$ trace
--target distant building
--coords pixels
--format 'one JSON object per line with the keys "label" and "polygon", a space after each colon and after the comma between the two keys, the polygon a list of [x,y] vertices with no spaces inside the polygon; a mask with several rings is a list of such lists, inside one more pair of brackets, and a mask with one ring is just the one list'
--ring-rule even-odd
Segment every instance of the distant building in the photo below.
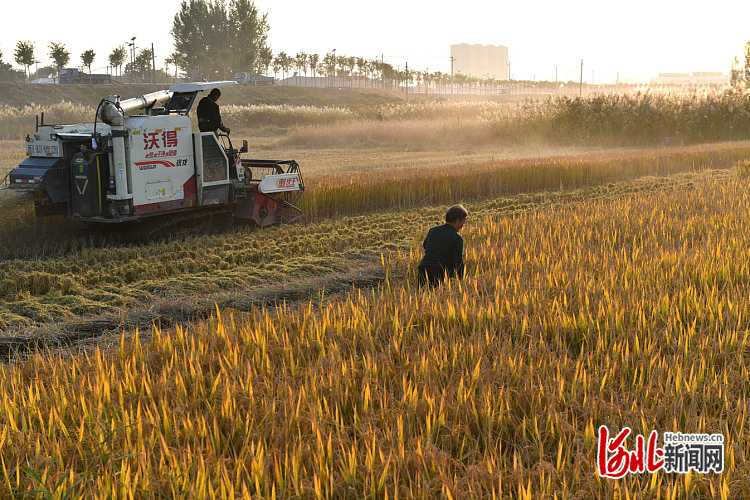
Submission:
{"label": "distant building", "polygon": [[730,84],[730,76],[719,72],[693,72],[692,75],[688,73],[661,73],[655,78],[651,78],[651,85],[671,85],[681,86],[699,85],[719,85],[721,86]]}
{"label": "distant building", "polygon": [[451,45],[451,56],[453,59],[453,68],[454,74],[458,73],[479,78],[491,78],[501,81],[509,79],[508,55],[508,48],[504,46],[469,44]]}

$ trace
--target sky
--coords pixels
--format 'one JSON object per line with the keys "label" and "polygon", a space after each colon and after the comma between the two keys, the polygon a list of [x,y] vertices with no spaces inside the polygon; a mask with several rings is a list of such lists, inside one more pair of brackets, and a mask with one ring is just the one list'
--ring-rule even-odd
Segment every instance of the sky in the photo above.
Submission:
{"label": "sky", "polygon": [[[618,3],[599,0],[568,1],[552,0],[432,0],[378,0],[363,2],[348,0],[254,0],[259,11],[268,15],[269,42],[274,54],[319,53],[321,57],[335,49],[337,55],[382,59],[396,67],[450,73],[450,45],[463,43],[507,46],[513,79],[546,80],[579,81],[582,61],[585,82],[610,83],[619,78],[637,78],[645,82],[661,73],[690,73],[700,71],[729,72],[734,57],[742,54],[745,42],[750,41],[750,2],[715,0],[711,2],[640,0]],[[129,43],[134,36],[137,50],[154,45],[158,68],[173,49],[170,31],[174,16],[180,9],[181,0],[131,0],[117,4],[75,0],[64,5],[52,0],[36,0],[33,5],[34,14],[19,16],[12,22],[4,22],[0,34],[1,59],[14,65],[13,54],[17,41],[34,41],[40,66],[52,65],[48,47],[51,42],[62,43],[71,54],[70,66],[81,66],[80,54],[89,49],[96,50],[92,71],[105,73],[109,54],[119,45]]]}

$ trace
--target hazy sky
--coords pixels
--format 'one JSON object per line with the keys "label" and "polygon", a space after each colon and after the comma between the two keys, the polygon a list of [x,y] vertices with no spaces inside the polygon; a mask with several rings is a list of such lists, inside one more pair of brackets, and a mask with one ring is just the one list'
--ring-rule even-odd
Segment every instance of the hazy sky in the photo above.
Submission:
{"label": "hazy sky", "polygon": [[[377,0],[364,3],[350,0],[255,0],[259,11],[268,14],[270,44],[275,54],[284,51],[291,55],[301,51],[323,55],[335,48],[338,55],[384,59],[395,66],[450,72],[450,45],[464,43],[508,46],[512,78],[554,80],[556,67],[559,80],[579,80],[581,59],[584,63],[583,79],[610,82],[619,77],[636,77],[645,81],[661,72],[729,71],[734,56],[741,54],[745,42],[750,41],[750,1],[718,0],[712,2],[636,0],[620,4],[598,0],[571,1],[547,0],[480,1],[476,0]],[[32,11],[4,22],[0,35],[0,48],[4,61],[13,63],[13,53],[18,40],[35,41],[35,54],[43,65],[51,65],[48,46],[51,42],[63,43],[71,54],[70,66],[80,66],[80,53],[93,48],[97,54],[92,69],[103,72],[112,49],[135,36],[137,50],[154,44],[158,65],[173,49],[170,31],[173,19],[180,7],[180,0],[131,0],[122,3],[84,1],[61,3],[49,0],[35,0]]]}

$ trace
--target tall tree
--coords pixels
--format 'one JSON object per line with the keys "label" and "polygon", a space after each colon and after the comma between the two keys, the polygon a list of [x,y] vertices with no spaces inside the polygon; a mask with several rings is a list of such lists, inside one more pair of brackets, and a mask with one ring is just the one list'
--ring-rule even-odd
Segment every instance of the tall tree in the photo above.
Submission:
{"label": "tall tree", "polygon": [[732,87],[736,87],[740,85],[741,79],[741,75],[742,69],[737,56],[736,55],[732,63],[730,73],[730,84]]}
{"label": "tall tree", "polygon": [[[315,82],[316,82],[318,63],[319,65],[319,56],[316,52],[315,54],[310,54],[309,57],[309,63],[314,81]],[[317,83],[315,83],[315,86],[317,86]]]}
{"label": "tall tree", "polygon": [[306,79],[306,75],[308,63],[308,56],[305,52],[300,52],[296,54],[294,59],[294,63],[298,70],[298,72],[303,72]]}
{"label": "tall tree", "polygon": [[270,63],[270,57],[266,54],[270,49],[267,43],[269,27],[266,14],[260,14],[253,1],[249,0],[231,0],[229,17],[232,25],[234,37],[231,41],[233,57],[231,65],[239,71],[249,70],[257,74],[262,68],[261,59],[267,68]]}
{"label": "tall tree", "polygon": [[89,80],[90,84],[92,82],[91,77],[91,65],[94,60],[96,55],[94,50],[89,49],[81,54],[81,59],[84,66],[88,68]]}
{"label": "tall tree", "polygon": [[108,59],[111,67],[119,69],[119,76],[123,75],[122,74],[122,66],[125,61],[127,57],[127,52],[124,45],[120,45],[120,46],[114,49]]}
{"label": "tall tree", "polygon": [[287,74],[292,66],[293,64],[293,58],[285,53],[286,52],[282,52],[277,55],[275,60],[278,64],[280,68],[283,72],[283,78],[285,79]]}
{"label": "tall tree", "polygon": [[267,45],[259,50],[258,56],[256,60],[256,71],[258,74],[267,75],[269,66],[272,64],[273,58],[273,52],[270,47]]}
{"label": "tall tree", "polygon": [[174,40],[174,58],[179,66],[186,70],[201,73],[205,72],[210,63],[209,48],[205,41],[210,27],[205,20],[209,17],[208,4],[203,0],[190,0],[189,3],[183,0],[180,11],[175,16],[171,33]]}
{"label": "tall tree", "polygon": [[141,74],[141,82],[146,82],[146,75],[151,75],[153,57],[153,53],[151,49],[141,49],[136,57],[135,66],[135,71]]}
{"label": "tall tree", "polygon": [[324,56],[323,61],[323,67],[325,71],[327,78],[332,76],[334,80],[332,85],[336,86],[335,85],[335,77],[336,61],[336,57],[334,53],[329,53]]}
{"label": "tall tree", "polygon": [[30,81],[30,66],[35,63],[34,50],[34,43],[30,41],[18,41],[16,47],[14,54],[14,59],[16,63],[24,67],[25,73]]}
{"label": "tall tree", "polygon": [[356,57],[345,57],[344,62],[344,66],[347,74],[351,76],[351,86],[354,87],[354,69],[356,65]]}
{"label": "tall tree", "polygon": [[362,76],[365,75],[365,83],[366,85],[367,67],[367,62],[365,58],[361,57],[356,58],[356,64],[358,69],[359,77],[359,85],[362,86]]}
{"label": "tall tree", "polygon": [[15,70],[10,64],[2,61],[2,53],[0,50],[0,81],[15,81],[21,77],[21,73],[19,70]]}
{"label": "tall tree", "polygon": [[215,76],[216,71],[232,69],[245,71],[259,68],[257,62],[260,57],[265,56],[265,63],[270,64],[270,55],[266,52],[268,25],[266,15],[260,15],[253,2],[249,0],[231,0],[228,10],[224,0],[183,0],[179,12],[175,15],[171,31],[174,41],[174,59],[179,66],[196,76],[196,72],[208,78]]}
{"label": "tall tree", "polygon": [[736,55],[732,63],[730,73],[730,83],[733,87],[737,87],[741,86],[750,87],[750,42],[747,42],[744,47],[743,59],[741,63],[739,59]]}
{"label": "tall tree", "polygon": [[57,70],[58,78],[59,76],[61,68],[62,69],[67,65],[70,59],[70,53],[65,49],[65,45],[61,43],[54,43],[54,42],[49,45],[50,50],[49,55],[50,57],[55,63]]}

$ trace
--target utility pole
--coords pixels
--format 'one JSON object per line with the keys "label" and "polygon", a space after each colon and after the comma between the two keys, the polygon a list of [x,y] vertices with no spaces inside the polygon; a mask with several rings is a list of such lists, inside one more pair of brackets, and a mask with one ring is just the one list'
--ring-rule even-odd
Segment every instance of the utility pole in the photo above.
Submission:
{"label": "utility pole", "polygon": [[136,55],[136,46],[134,40],[137,38],[135,37],[132,38],[132,43],[133,47],[132,48],[133,54],[132,59],[131,72],[133,80],[133,83],[137,83],[137,78],[135,73]]}
{"label": "utility pole", "polygon": [[131,39],[131,43],[127,44],[131,47],[131,83],[136,83],[135,76],[135,53],[136,49],[134,39],[135,41],[136,37],[132,37]]}
{"label": "utility pole", "polygon": [[152,42],[151,46],[152,52],[152,68],[153,82],[155,92],[157,90],[156,85],[155,63],[155,57],[154,46]]}
{"label": "utility pole", "polygon": [[336,84],[336,57],[335,55],[336,49],[333,49],[332,52],[333,73],[333,85],[335,88]]}
{"label": "utility pole", "polygon": [[456,59],[452,56],[450,57],[451,63],[451,94],[453,94],[454,90],[454,61]]}
{"label": "utility pole", "polygon": [[582,97],[582,86],[583,68],[583,60],[581,60],[580,80],[579,85],[579,97]]}

